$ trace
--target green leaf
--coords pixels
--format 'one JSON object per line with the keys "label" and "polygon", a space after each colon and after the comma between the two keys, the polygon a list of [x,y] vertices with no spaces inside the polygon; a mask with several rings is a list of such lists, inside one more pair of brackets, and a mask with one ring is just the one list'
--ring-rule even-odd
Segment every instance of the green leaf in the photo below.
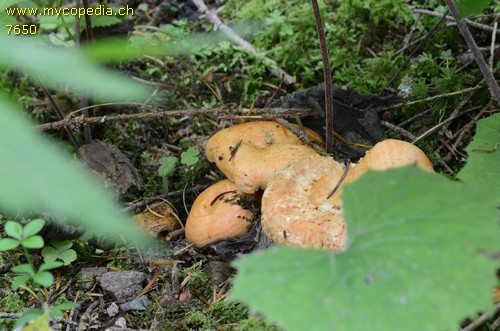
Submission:
{"label": "green leaf", "polygon": [[58,88],[72,87],[84,93],[103,100],[114,100],[118,98],[125,100],[136,100],[145,97],[149,91],[145,87],[134,82],[130,79],[100,67],[93,63],[73,49],[51,48],[43,45],[38,37],[23,38],[9,36],[5,34],[0,34],[0,45],[2,45],[2,52],[0,52],[0,67],[20,68],[29,75],[44,82],[48,86]]}
{"label": "green leaf", "polygon": [[53,330],[50,325],[49,318],[49,313],[45,312],[40,316],[34,319],[30,320],[30,322],[25,326],[20,330],[22,331],[51,331]]}
{"label": "green leaf", "polygon": [[70,264],[77,259],[77,255],[75,251],[71,249],[70,249],[60,253],[59,258],[60,259],[63,261],[64,261],[64,265],[68,265]]}
{"label": "green leaf", "polygon": [[469,155],[467,163],[459,173],[457,177],[467,183],[476,183],[479,185],[485,185],[493,188],[497,188],[497,195],[500,187],[500,114],[496,114],[477,122],[477,132],[470,144],[465,149]]}
{"label": "green leaf", "polygon": [[44,245],[44,241],[42,237],[37,235],[20,240],[20,244],[23,246],[30,249],[35,249],[42,248]]}
{"label": "green leaf", "polygon": [[492,308],[491,291],[495,283],[495,269],[499,264],[491,255],[500,251],[498,197],[493,197],[492,192],[476,186],[453,182],[439,175],[426,173],[411,167],[367,174],[351,185],[346,185],[343,195],[346,219],[350,241],[344,254],[278,247],[242,258],[235,263],[239,271],[230,297],[237,300],[245,300],[252,308],[264,312],[288,331],[301,330],[452,330],[457,328],[461,319]]}
{"label": "green leaf", "polygon": [[457,6],[461,17],[467,17],[481,14],[482,11],[487,8],[490,4],[491,0],[457,0],[456,3]]}
{"label": "green leaf", "polygon": [[[37,319],[43,315],[48,316],[40,309],[32,309],[27,311],[20,317],[20,318],[16,320],[15,329],[19,328],[29,322]],[[24,331],[24,330],[25,329],[21,330]]]}
{"label": "green leaf", "polygon": [[20,275],[13,278],[13,282],[11,287],[13,290],[17,290],[19,287],[23,285],[30,280],[32,276],[30,275]]}
{"label": "green leaf", "polygon": [[46,246],[41,250],[41,254],[44,259],[44,260],[46,263],[53,262],[59,257],[60,251],[50,246]]}
{"label": "green leaf", "polygon": [[39,272],[41,271],[45,271],[61,267],[63,264],[62,262],[58,261],[52,261],[54,262],[50,262],[42,263],[39,268]]}
{"label": "green leaf", "polygon": [[177,165],[178,161],[179,160],[175,157],[161,157],[159,161],[161,165],[158,170],[158,175],[162,177],[165,177],[172,174],[175,170],[175,166]]}
{"label": "green leaf", "polygon": [[37,273],[32,277],[35,282],[45,287],[48,287],[52,285],[54,281],[54,277],[53,276],[50,272],[44,271],[39,272]]}
{"label": "green leaf", "polygon": [[61,311],[70,310],[74,308],[76,308],[80,306],[78,303],[70,302],[64,302],[66,303],[59,304],[51,308],[54,310],[58,310]]}
{"label": "green leaf", "polygon": [[20,240],[22,239],[22,235],[23,229],[22,225],[18,222],[12,221],[7,221],[5,225],[5,230],[6,234],[13,238]]}
{"label": "green leaf", "polygon": [[57,240],[52,240],[50,243],[51,246],[60,251],[64,251],[67,250],[72,247],[73,244],[71,240],[61,240],[63,241]]}
{"label": "green leaf", "polygon": [[192,165],[196,164],[199,160],[198,154],[199,156],[199,150],[193,148],[189,148],[188,150],[182,153],[181,154],[181,163],[189,166]]}
{"label": "green leaf", "polygon": [[32,265],[30,264],[22,264],[20,265],[14,266],[11,270],[16,273],[25,273],[30,275],[34,275],[35,273],[35,271]]}
{"label": "green leaf", "polygon": [[[18,0],[0,0],[0,9],[3,13],[4,9],[5,9],[11,6],[12,6],[18,2]],[[7,16],[6,14],[5,16]]]}
{"label": "green leaf", "polygon": [[[2,112],[0,123],[0,175],[2,181],[0,188],[0,207],[15,214],[25,211],[34,210],[42,210],[66,217],[71,220],[85,219],[87,228],[95,234],[104,235],[113,238],[120,236],[133,242],[144,244],[148,243],[148,237],[139,229],[119,210],[111,194],[105,190],[97,179],[88,172],[75,164],[70,156],[58,150],[48,139],[32,129],[31,125],[24,117],[21,110],[12,104],[5,101],[4,96],[0,92],[0,108]],[[9,228],[11,234],[20,233],[19,224],[6,222],[6,232]],[[14,232],[13,226],[18,227]]]}
{"label": "green leaf", "polygon": [[29,223],[24,226],[23,233],[23,238],[28,238],[28,237],[36,235],[37,233],[41,231],[45,224],[45,221],[42,219],[36,219],[29,222]]}
{"label": "green leaf", "polygon": [[0,251],[6,251],[11,250],[19,246],[19,241],[14,239],[9,238],[5,238],[0,240]]}

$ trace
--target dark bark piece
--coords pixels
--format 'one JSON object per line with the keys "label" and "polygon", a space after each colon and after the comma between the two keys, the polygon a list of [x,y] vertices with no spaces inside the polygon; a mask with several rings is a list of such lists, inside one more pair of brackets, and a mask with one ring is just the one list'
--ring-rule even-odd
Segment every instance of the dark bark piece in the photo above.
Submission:
{"label": "dark bark piece", "polygon": [[104,182],[105,186],[112,189],[118,196],[123,195],[133,188],[139,188],[143,182],[138,172],[126,156],[122,152],[106,143],[97,140],[89,144],[84,145],[79,148],[78,153],[83,160],[92,168]]}
{"label": "dark bark piece", "polygon": [[[373,145],[385,138],[384,131],[380,123],[380,119],[375,109],[392,101],[397,97],[393,94],[389,94],[385,96],[380,96],[367,94],[363,94],[351,88],[343,89],[336,86],[332,87],[333,98],[333,107],[334,131],[348,141],[352,143],[356,143],[366,145]],[[297,91],[289,95],[283,97],[279,100],[275,100],[270,103],[268,107],[297,108],[312,108],[317,115],[304,118],[302,122],[305,126],[310,128],[325,136],[325,115],[324,85],[322,84],[317,86]],[[337,159],[344,161],[348,159],[354,162],[364,155],[364,149],[343,143],[337,139],[334,139],[334,154]]]}

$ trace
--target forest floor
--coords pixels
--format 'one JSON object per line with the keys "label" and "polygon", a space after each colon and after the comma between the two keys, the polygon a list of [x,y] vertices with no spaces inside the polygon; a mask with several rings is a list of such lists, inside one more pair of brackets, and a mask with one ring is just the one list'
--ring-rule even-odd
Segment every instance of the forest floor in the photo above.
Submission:
{"label": "forest floor", "polygon": [[[251,234],[239,239],[222,240],[201,249],[194,248],[185,238],[183,227],[193,201],[206,187],[225,177],[204,156],[206,142],[217,130],[263,115],[267,120],[284,116],[265,110],[279,108],[324,109],[324,93],[321,54],[309,2],[265,1],[214,0],[206,4],[228,25],[244,22],[241,34],[264,56],[259,58],[228,41],[200,49],[189,55],[149,56],[108,66],[156,89],[148,101],[149,108],[138,105],[100,105],[91,109],[89,116],[102,117],[101,123],[89,125],[89,133],[77,132],[76,137],[81,146],[78,153],[116,195],[125,210],[146,218],[142,225],[160,239],[155,249],[140,251],[128,245],[110,244],[100,238],[76,237],[72,231],[45,230],[45,241],[70,239],[78,258],[69,265],[55,270],[56,284],[45,291],[45,301],[52,305],[69,301],[81,304],[57,321],[61,330],[102,330],[106,329],[157,330],[279,330],[259,314],[251,313],[245,305],[225,300],[235,272],[229,264],[238,255],[259,248],[258,224]],[[440,20],[443,8],[434,1],[418,2],[412,7],[400,0],[370,1],[365,6],[355,1],[340,5],[326,1],[322,8],[334,84],[334,128],[342,136],[363,131],[369,145],[387,137],[413,142],[426,153],[437,171],[453,179],[467,158],[464,150],[474,134],[476,121],[500,111],[452,18]],[[123,2],[135,10],[134,18],[124,18],[118,23],[96,23],[93,34],[95,41],[112,36],[138,43],[153,39],[167,41],[214,29],[207,15],[200,13],[194,2],[173,0],[140,2],[130,0]],[[44,124],[59,121],[47,94],[25,77],[7,73],[0,75],[1,85],[9,88],[37,123]],[[0,311],[14,314],[39,305],[41,300],[26,289],[9,291],[9,269],[17,263],[18,252],[3,254],[0,265]],[[494,8],[471,18],[470,29],[486,60],[498,76],[499,46],[492,45],[492,27],[499,17]],[[65,115],[81,108],[79,97],[66,91],[50,91],[51,97]],[[337,140],[334,155],[340,161],[357,161],[364,152],[358,148],[350,149]],[[63,130],[44,130],[76,156],[77,149]],[[324,136],[324,117],[317,115],[302,118],[301,123]],[[133,119],[133,114],[152,113],[163,110],[180,112],[159,118]],[[41,31],[59,40],[69,40],[64,27],[57,27]],[[368,124],[350,116],[356,111],[373,114],[375,119]],[[12,329],[14,318],[2,318],[0,328]],[[108,120],[105,116],[120,115],[131,115],[129,120]],[[159,213],[168,213],[170,222],[152,217]],[[290,76],[273,75],[278,69]],[[50,222],[51,215],[43,215]]]}

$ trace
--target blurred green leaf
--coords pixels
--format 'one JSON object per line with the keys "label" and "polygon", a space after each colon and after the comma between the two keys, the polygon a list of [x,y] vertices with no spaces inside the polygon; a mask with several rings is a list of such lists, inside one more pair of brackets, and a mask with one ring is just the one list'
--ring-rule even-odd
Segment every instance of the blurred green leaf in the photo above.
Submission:
{"label": "blurred green leaf", "polygon": [[41,231],[45,224],[45,221],[42,219],[35,219],[26,224],[23,229],[23,237],[26,238],[34,235]]}
{"label": "blurred green leaf", "polygon": [[50,272],[44,271],[40,271],[37,273],[32,277],[35,282],[43,286],[48,287],[52,285],[54,281],[54,277]]}
{"label": "blurred green leaf", "polygon": [[20,243],[23,246],[30,249],[35,249],[42,248],[44,245],[44,241],[42,237],[37,235],[22,239]]}
{"label": "blurred green leaf", "polygon": [[122,100],[135,100],[143,98],[147,95],[148,89],[126,77],[96,65],[86,58],[75,49],[55,48],[50,48],[42,44],[38,38],[34,37],[27,38],[10,36],[0,33],[0,43],[2,47],[0,54],[0,67],[16,68],[42,81],[48,86],[59,88],[64,88],[68,86],[84,93],[103,100],[114,100],[118,98]]}
{"label": "blurred green leaf", "polygon": [[469,145],[464,149],[469,155],[466,164],[457,177],[467,183],[475,183],[489,187],[497,187],[497,195],[500,188],[500,114],[496,114],[486,118],[482,119],[477,122],[477,132]]}
{"label": "blurred green leaf", "polygon": [[159,161],[161,165],[158,170],[158,175],[162,177],[165,177],[173,173],[178,162],[178,159],[175,157],[161,157]]}
{"label": "blurred green leaf", "polygon": [[69,250],[61,251],[58,257],[58,258],[64,262],[64,265],[68,265],[70,264],[77,259],[77,255],[75,251],[71,249],[67,249]]}
{"label": "blurred green leaf", "polygon": [[95,234],[103,235],[117,239],[120,235],[132,242],[148,243],[148,237],[130,221],[128,217],[120,212],[110,193],[106,191],[98,181],[84,169],[76,165],[67,154],[60,152],[48,139],[32,129],[30,123],[21,115],[22,111],[12,104],[5,101],[6,97],[0,94],[0,109],[2,109],[2,119],[0,123],[0,174],[2,181],[0,188],[0,207],[15,214],[25,211],[34,210],[49,211],[59,215],[67,217],[74,222],[81,219],[85,221],[84,225]]}
{"label": "blurred green leaf", "polygon": [[20,273],[24,273],[28,274],[33,275],[35,274],[35,270],[34,270],[32,265],[30,264],[22,264],[20,265],[15,266],[11,269],[13,272]]}
{"label": "blurred green leaf", "polygon": [[5,238],[7,239],[1,239],[0,242],[0,251],[4,251],[11,250],[15,248],[20,244],[18,240],[13,239],[9,238]]}
{"label": "blurred green leaf", "polygon": [[349,240],[347,251],[341,254],[319,251],[278,247],[249,255],[235,262],[238,271],[230,297],[247,302],[253,309],[265,312],[271,320],[276,321],[288,331],[301,330],[433,330],[454,330],[466,316],[474,317],[477,311],[487,311],[492,308],[491,291],[496,282],[495,273],[498,263],[489,253],[500,251],[498,216],[499,195],[482,187],[453,182],[441,175],[425,173],[415,168],[408,167],[384,172],[371,172],[344,188],[343,197]]}
{"label": "blurred green leaf", "polygon": [[13,221],[7,221],[5,225],[5,230],[6,234],[13,238],[20,240],[22,239],[22,236],[23,228],[21,224],[17,222]]}
{"label": "blurred green leaf", "polygon": [[55,261],[51,262],[47,262],[40,265],[39,271],[45,271],[58,268],[64,265],[63,264],[63,263],[59,261]]}
{"label": "blurred green leaf", "polygon": [[31,279],[31,275],[21,275],[13,278],[13,282],[11,287],[13,290],[17,290],[20,286],[24,285],[25,283]]}
{"label": "blurred green leaf", "polygon": [[45,262],[47,263],[56,261],[57,257],[58,258],[60,251],[50,246],[46,246],[41,250],[41,254],[44,259]]}
{"label": "blurred green leaf", "polygon": [[190,166],[196,164],[199,160],[198,154],[199,155],[200,154],[199,150],[192,148],[190,148],[184,152],[181,153],[181,163]]}
{"label": "blurred green leaf", "polygon": [[465,18],[471,16],[478,15],[490,5],[491,1],[492,0],[456,0],[456,4],[459,10],[460,16]]}

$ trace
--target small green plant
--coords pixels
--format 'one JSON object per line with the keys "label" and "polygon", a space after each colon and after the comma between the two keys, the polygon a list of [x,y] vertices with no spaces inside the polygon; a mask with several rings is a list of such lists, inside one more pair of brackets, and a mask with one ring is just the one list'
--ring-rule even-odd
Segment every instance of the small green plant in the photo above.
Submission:
{"label": "small green plant", "polygon": [[5,232],[10,238],[0,239],[0,251],[5,251],[14,249],[21,245],[23,254],[28,263],[18,265],[12,268],[12,271],[19,275],[13,278],[12,287],[15,290],[26,283],[31,280],[36,283],[43,286],[50,286],[54,280],[53,275],[47,270],[56,269],[64,264],[61,262],[55,261],[42,263],[37,271],[28,249],[39,249],[44,247],[44,241],[42,237],[37,235],[43,227],[46,222],[42,219],[35,219],[24,226],[19,223],[14,221],[7,221],[5,225]]}
{"label": "small green plant", "polygon": [[77,259],[77,255],[75,250],[71,249],[73,243],[69,240],[60,241],[54,240],[49,243],[49,245],[44,247],[41,251],[41,255],[43,256],[45,262],[48,263],[53,262],[57,260],[61,260],[66,266],[70,264]]}
{"label": "small green plant", "polygon": [[162,187],[164,192],[168,192],[168,186],[170,178],[173,174],[175,170],[176,165],[178,164],[178,159],[175,157],[163,157],[158,161],[160,162],[160,166],[158,169],[158,174],[162,179]]}
{"label": "small green plant", "polygon": [[199,154],[200,154],[199,150],[198,150],[194,148],[188,148],[185,152],[181,153],[181,163],[185,165],[190,166],[195,164],[199,162]]}

